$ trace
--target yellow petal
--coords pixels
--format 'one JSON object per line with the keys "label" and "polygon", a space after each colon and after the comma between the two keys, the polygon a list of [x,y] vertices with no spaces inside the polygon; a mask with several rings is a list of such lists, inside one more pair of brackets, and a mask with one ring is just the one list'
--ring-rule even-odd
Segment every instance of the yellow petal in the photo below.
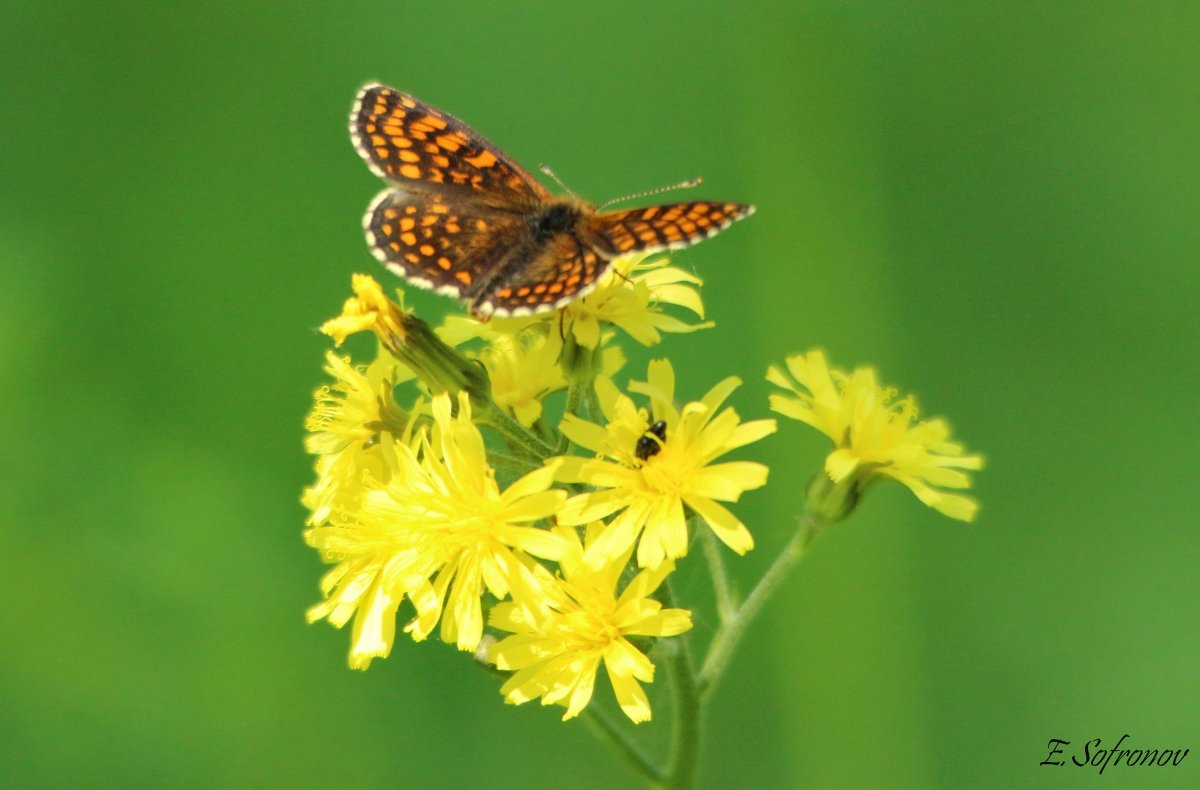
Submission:
{"label": "yellow petal", "polygon": [[636,680],[631,677],[618,675],[609,670],[608,675],[618,702],[622,710],[631,721],[638,723],[650,720],[652,714],[649,702],[644,691]]}
{"label": "yellow petal", "polygon": [[731,549],[739,554],[744,554],[753,548],[754,544],[752,536],[744,525],[729,511],[722,506],[704,497],[694,496],[686,496],[685,503],[704,519],[717,537]]}

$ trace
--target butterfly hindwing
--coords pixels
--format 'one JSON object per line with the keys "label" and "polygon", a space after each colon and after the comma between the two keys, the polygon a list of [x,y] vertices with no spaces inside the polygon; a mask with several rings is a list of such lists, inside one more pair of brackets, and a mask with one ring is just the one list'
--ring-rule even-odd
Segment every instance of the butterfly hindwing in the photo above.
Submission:
{"label": "butterfly hindwing", "polygon": [[726,228],[735,221],[751,215],[755,207],[736,203],[709,201],[692,201],[623,211],[602,213],[595,216],[589,225],[596,246],[616,256],[634,252],[652,252],[686,247],[712,236]]}
{"label": "butterfly hindwing", "polygon": [[461,298],[471,298],[494,273],[511,250],[522,229],[521,217],[490,211],[483,206],[459,205],[445,201],[439,196],[424,196],[391,189],[380,192],[364,216],[363,225],[371,252],[387,267],[416,285]]}
{"label": "butterfly hindwing", "polygon": [[601,276],[610,267],[610,260],[602,256],[592,247],[581,243],[573,234],[560,234],[544,244],[525,266],[504,282],[497,282],[488,294],[482,294],[473,309],[481,314],[502,316],[535,314],[559,308],[593,290]]}
{"label": "butterfly hindwing", "polygon": [[356,148],[375,174],[410,191],[423,191],[496,205],[526,206],[550,199],[550,193],[526,171],[507,157],[503,152],[461,121],[408,95],[379,84],[369,84],[360,91],[350,117],[350,132]]}

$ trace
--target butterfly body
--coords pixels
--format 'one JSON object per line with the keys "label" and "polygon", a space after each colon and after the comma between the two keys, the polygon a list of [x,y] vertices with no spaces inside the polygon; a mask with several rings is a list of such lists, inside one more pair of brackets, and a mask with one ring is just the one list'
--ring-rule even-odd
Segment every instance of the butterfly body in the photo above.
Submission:
{"label": "butterfly body", "polygon": [[448,114],[383,85],[371,84],[361,90],[350,117],[351,139],[373,172],[391,184],[369,206],[362,224],[372,253],[387,267],[417,285],[465,300],[478,316],[526,315],[556,309],[590,292],[613,259],[625,254],[682,248],[710,236],[754,211],[753,207],[734,203],[697,201],[602,213],[594,205],[570,196],[556,196],[477,132]]}

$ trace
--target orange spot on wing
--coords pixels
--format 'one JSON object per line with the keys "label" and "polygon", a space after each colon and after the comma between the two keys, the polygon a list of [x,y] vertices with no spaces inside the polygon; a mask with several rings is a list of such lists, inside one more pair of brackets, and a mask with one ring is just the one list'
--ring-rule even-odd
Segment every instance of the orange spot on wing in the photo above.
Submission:
{"label": "orange spot on wing", "polygon": [[469,272],[461,270],[455,273],[455,278],[461,282],[466,285],[470,284],[472,280],[471,276]]}
{"label": "orange spot on wing", "polygon": [[405,164],[398,169],[401,176],[412,179],[420,179],[422,173],[421,169],[415,165],[411,164]]}
{"label": "orange spot on wing", "polygon": [[487,168],[493,166],[497,161],[496,156],[485,149],[477,155],[473,157],[464,157],[464,161],[476,167],[483,168]]}

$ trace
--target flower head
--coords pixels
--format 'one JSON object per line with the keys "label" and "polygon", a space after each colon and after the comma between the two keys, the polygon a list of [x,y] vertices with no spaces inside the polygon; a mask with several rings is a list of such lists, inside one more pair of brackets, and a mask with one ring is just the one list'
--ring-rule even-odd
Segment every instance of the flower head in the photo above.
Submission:
{"label": "flower head", "polygon": [[[618,513],[608,528],[588,546],[585,558],[594,568],[626,552],[641,537],[636,556],[641,567],[650,567],[687,554],[688,542],[684,505],[696,513],[726,545],[741,555],[753,547],[753,539],[743,523],[718,502],[736,502],[744,491],[765,485],[768,470],[763,464],[741,461],[713,464],[717,457],[775,432],[775,420],[761,420],[742,423],[734,410],[720,406],[741,381],[732,376],[717,384],[699,401],[689,403],[679,410],[674,405],[674,372],[668,360],[650,362],[647,383],[631,385],[631,390],[650,396],[651,412],[638,408],[606,378],[597,379],[596,390],[607,424],[602,427],[568,414],[560,429],[575,443],[598,454],[594,459],[566,458],[559,477],[567,481],[588,483],[600,490],[572,496],[558,513],[559,524],[584,524]],[[666,423],[659,431],[649,431],[658,422]]]}
{"label": "flower head", "polygon": [[326,520],[335,508],[347,509],[361,498],[363,473],[369,470],[378,477],[384,470],[378,456],[380,436],[385,432],[395,435],[405,434],[423,407],[419,401],[409,413],[395,402],[394,391],[396,384],[412,378],[412,374],[384,353],[367,368],[355,367],[349,359],[328,352],[325,369],[334,379],[334,383],[320,387],[314,394],[314,406],[307,419],[306,449],[319,457],[316,464],[317,482],[305,491],[302,501],[312,514],[309,523],[316,524]]}
{"label": "flower head", "polygon": [[387,298],[378,282],[370,275],[356,274],[352,276],[352,289],[356,295],[345,301],[341,315],[325,322],[321,327],[321,332],[333,338],[339,347],[349,335],[368,330],[375,331],[386,346],[391,342],[402,344],[406,340],[405,320],[406,314],[401,306]]}
{"label": "flower head", "polygon": [[355,295],[344,303],[342,314],[324,323],[320,331],[334,338],[337,345],[341,345],[350,334],[371,330],[377,335],[380,345],[407,369],[412,371],[431,393],[456,393],[465,389],[477,406],[490,407],[487,378],[477,364],[465,358],[439,338],[427,324],[403,309],[402,305],[387,298],[378,282],[368,275],[355,274],[351,280]]}
{"label": "flower head", "polygon": [[321,386],[314,394],[315,404],[305,423],[309,433],[304,443],[310,453],[320,455],[338,453],[349,447],[360,446],[375,439],[381,431],[388,430],[395,434],[403,432],[408,423],[408,414],[395,403],[394,390],[395,385],[413,379],[412,373],[386,356],[379,356],[368,368],[354,367],[349,359],[327,351],[325,371],[333,377],[334,383]]}
{"label": "flower head", "polygon": [[563,343],[557,333],[526,332],[519,335],[503,335],[495,338],[487,349],[482,352],[481,359],[488,372],[491,384],[493,401],[516,418],[523,426],[529,427],[541,416],[543,399],[551,393],[567,387],[567,381],[558,363]]}
{"label": "flower head", "polygon": [[470,399],[462,392],[454,415],[448,395],[438,395],[432,401],[433,430],[420,429],[411,441],[381,441],[391,471],[386,480],[369,487],[356,511],[335,513],[331,524],[308,530],[306,540],[338,564],[321,583],[327,600],[309,610],[310,621],[324,617],[339,627],[355,615],[355,625],[350,657],[351,666],[365,668],[373,657],[387,655],[392,645],[395,611],[405,596],[416,608],[416,618],[405,628],[418,640],[424,639],[441,619],[441,638],[465,650],[475,650],[483,633],[482,596],[485,590],[502,599],[508,594],[510,580],[525,554],[556,560],[565,548],[562,538],[530,525],[553,514],[566,494],[552,489],[556,463],[537,469],[501,491],[487,460],[482,437],[472,421]]}
{"label": "flower head", "polygon": [[831,438],[836,448],[826,458],[825,471],[834,484],[848,484],[845,493],[852,501],[870,482],[888,476],[909,487],[923,503],[950,517],[966,521],[973,520],[979,504],[967,496],[945,492],[939,488],[965,489],[970,486],[970,477],[960,470],[979,470],[984,464],[980,455],[965,455],[963,446],[949,441],[950,427],[943,419],[917,421],[917,406],[912,395],[895,402],[895,390],[878,386],[873,368],[859,368],[849,374],[828,368],[823,352],[813,351],[786,359],[787,373],[773,366],[767,372],[768,380],[791,393],[770,396],[772,410],[810,425]]}
{"label": "flower head", "polygon": [[[690,611],[665,608],[650,597],[674,566],[669,561],[635,576],[618,596],[617,586],[630,554],[613,557],[594,569],[583,562],[584,549],[574,529],[560,526],[554,530],[569,547],[559,560],[560,578],[556,578],[538,564],[523,567],[512,583],[513,601],[499,604],[491,610],[490,625],[514,634],[489,647],[489,657],[501,670],[516,670],[500,690],[509,702],[519,704],[540,697],[543,704],[559,704],[567,707],[563,720],[576,716],[591,700],[596,672],[603,661],[620,707],[633,722],[651,719],[650,705],[641,684],[653,681],[654,667],[649,658],[629,641],[629,636],[666,637],[683,633],[692,627]],[[606,528],[594,524],[588,528],[589,543]]]}

